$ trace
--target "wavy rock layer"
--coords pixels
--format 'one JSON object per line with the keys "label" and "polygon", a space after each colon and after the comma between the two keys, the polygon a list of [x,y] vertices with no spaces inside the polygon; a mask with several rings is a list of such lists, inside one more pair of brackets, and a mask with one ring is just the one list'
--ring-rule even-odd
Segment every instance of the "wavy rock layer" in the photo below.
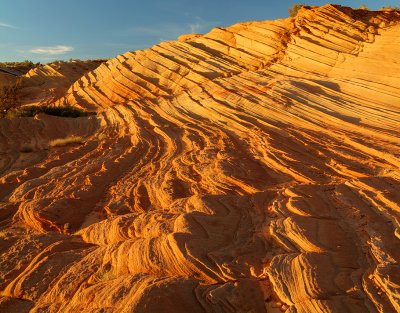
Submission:
{"label": "wavy rock layer", "polygon": [[22,104],[36,104],[45,105],[52,104],[59,98],[64,95],[71,85],[83,75],[87,72],[94,70],[106,60],[94,60],[88,61],[74,60],[69,62],[58,61],[44,65],[31,69],[28,73],[21,77],[22,82],[21,99]]}
{"label": "wavy rock layer", "polygon": [[[328,5],[320,8],[303,9],[295,19],[246,23],[214,30],[203,36],[185,36],[180,41],[163,43],[147,50],[124,54],[103,64],[74,83],[60,102],[98,110],[97,116],[74,119],[64,119],[46,116],[0,121],[1,174],[0,235],[0,311],[15,312],[395,312],[400,310],[399,241],[400,98],[399,94],[400,14],[392,11],[370,12]],[[85,138],[84,144],[47,149],[48,140],[73,135]],[[29,154],[19,152],[24,144],[30,144],[35,150]]]}

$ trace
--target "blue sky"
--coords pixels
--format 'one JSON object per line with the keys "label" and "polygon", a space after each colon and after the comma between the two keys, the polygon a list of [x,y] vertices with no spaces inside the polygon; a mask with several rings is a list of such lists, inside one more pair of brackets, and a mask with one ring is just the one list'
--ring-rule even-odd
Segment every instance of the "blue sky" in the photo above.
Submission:
{"label": "blue sky", "polygon": [[[0,61],[19,61],[27,59],[44,63],[57,59],[79,58],[83,59],[110,58],[127,51],[147,48],[161,41],[176,39],[179,35],[187,33],[204,33],[217,26],[227,26],[242,21],[274,19],[288,17],[287,9],[295,3],[304,2],[310,5],[324,5],[326,1],[253,0],[111,0],[0,0]],[[355,1],[336,1],[337,4],[355,7],[365,4],[371,9],[377,9],[384,5],[400,6],[400,1],[389,0],[385,1],[353,0]]]}

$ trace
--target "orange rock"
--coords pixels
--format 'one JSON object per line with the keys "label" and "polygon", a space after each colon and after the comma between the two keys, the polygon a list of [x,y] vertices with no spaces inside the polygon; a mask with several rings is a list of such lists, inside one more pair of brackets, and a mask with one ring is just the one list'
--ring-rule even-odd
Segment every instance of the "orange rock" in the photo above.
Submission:
{"label": "orange rock", "polygon": [[[26,90],[34,102],[56,101],[98,111],[98,115],[73,119],[42,115],[32,118],[0,119],[0,312],[334,312],[399,312],[400,282],[399,274],[400,152],[400,97],[399,93],[400,13],[392,10],[375,12],[328,5],[301,9],[296,18],[244,23],[216,29],[204,35],[185,35],[178,41],[165,42],[143,51],[128,52],[83,73],[63,63],[50,65],[28,72],[27,81],[44,82],[43,87],[33,84]],[[81,136],[83,142],[55,148],[48,145],[52,139]],[[34,148],[29,154],[20,151],[25,144]]]}

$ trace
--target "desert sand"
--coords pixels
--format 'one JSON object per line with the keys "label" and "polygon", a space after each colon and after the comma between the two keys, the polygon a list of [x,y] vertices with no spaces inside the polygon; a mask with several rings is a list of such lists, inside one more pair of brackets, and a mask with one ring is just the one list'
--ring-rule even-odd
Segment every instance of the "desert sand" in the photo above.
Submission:
{"label": "desert sand", "polygon": [[[400,312],[400,169],[400,12],[390,11],[374,12],[327,5],[322,7],[302,8],[296,18],[241,23],[225,28],[217,28],[204,35],[187,35],[142,51],[128,52],[104,63],[80,77],[73,75],[59,83],[53,70],[27,73],[27,77],[38,75],[50,91],[61,86],[54,95],[38,87],[27,91],[33,103],[51,101],[96,111],[97,115],[72,119],[39,114],[34,118],[1,119],[0,127],[0,312],[276,312]],[[80,135],[85,143],[48,148],[50,140]],[[34,149],[29,153],[19,152],[26,144]]]}

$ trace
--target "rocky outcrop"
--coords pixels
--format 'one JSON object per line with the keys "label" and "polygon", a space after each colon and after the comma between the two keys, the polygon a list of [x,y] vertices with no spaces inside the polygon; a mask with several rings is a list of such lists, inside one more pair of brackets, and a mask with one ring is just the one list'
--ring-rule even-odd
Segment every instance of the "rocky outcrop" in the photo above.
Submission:
{"label": "rocky outcrop", "polygon": [[0,71],[0,87],[2,87],[2,86],[14,83],[14,82],[16,78],[15,76],[6,72],[4,72]]}
{"label": "rocky outcrop", "polygon": [[[400,42],[400,13],[393,11],[372,12],[329,5],[302,9],[296,18],[273,21],[242,23],[226,28],[215,29],[203,36],[186,36],[177,41],[162,43],[144,51],[130,52],[104,63],[75,82],[58,102],[98,111],[97,116],[69,119],[40,115],[33,119],[27,118],[0,121],[0,278],[0,311],[11,312],[392,312],[399,311],[399,222],[400,150],[399,146],[400,98],[398,94]],[[71,136],[84,137],[84,143],[48,148],[49,140]],[[32,152],[21,153],[23,145],[32,146]]]}
{"label": "rocky outcrop", "polygon": [[21,104],[28,104],[50,105],[54,104],[56,100],[63,96],[70,86],[84,74],[95,69],[106,60],[92,60],[88,61],[74,60],[69,61],[69,62],[57,61],[43,65],[37,66],[21,77],[22,88],[20,94]]}

